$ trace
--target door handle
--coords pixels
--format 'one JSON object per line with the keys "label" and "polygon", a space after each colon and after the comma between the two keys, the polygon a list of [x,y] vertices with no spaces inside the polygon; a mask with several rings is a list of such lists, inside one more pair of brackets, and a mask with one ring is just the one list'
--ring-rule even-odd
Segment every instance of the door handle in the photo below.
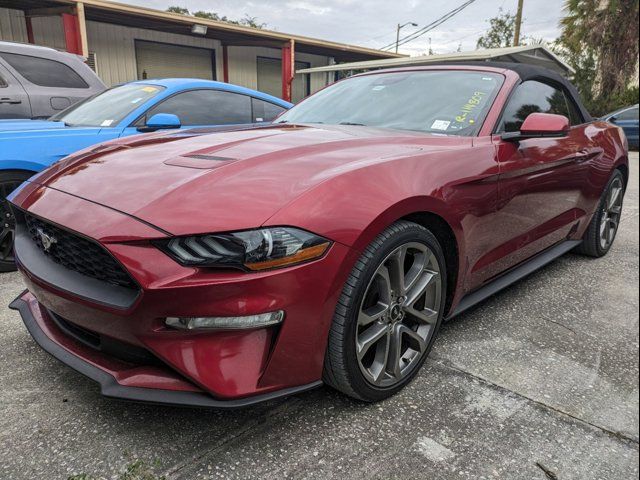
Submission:
{"label": "door handle", "polygon": [[584,149],[577,152],[574,156],[574,160],[576,163],[580,163],[584,162],[589,161],[601,155],[605,151],[600,147],[593,147],[589,149]]}
{"label": "door handle", "polygon": [[583,162],[590,159],[591,158],[596,155],[594,153],[586,150],[582,150],[575,153],[574,157],[574,161],[580,163],[578,162]]}
{"label": "door handle", "polygon": [[10,98],[6,97],[4,98],[0,98],[0,104],[20,104],[23,102],[20,100],[13,100]]}

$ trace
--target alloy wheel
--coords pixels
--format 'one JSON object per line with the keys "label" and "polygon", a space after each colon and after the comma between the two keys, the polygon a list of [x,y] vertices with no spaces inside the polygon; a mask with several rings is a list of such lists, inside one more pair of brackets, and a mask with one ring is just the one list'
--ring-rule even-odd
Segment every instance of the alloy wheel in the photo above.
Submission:
{"label": "alloy wheel", "polygon": [[600,246],[603,250],[607,250],[613,242],[619,225],[622,207],[623,195],[623,186],[621,178],[616,178],[611,184],[603,205],[599,231]]}
{"label": "alloy wheel", "polygon": [[0,262],[12,263],[14,260],[13,248],[15,233],[15,218],[7,200],[7,196],[21,184],[21,181],[14,181],[10,181],[0,182]]}
{"label": "alloy wheel", "polygon": [[425,244],[414,242],[409,242],[399,246],[384,259],[375,272],[366,290],[359,310],[356,337],[356,355],[360,369],[367,381],[377,387],[390,387],[401,381],[419,364],[422,357],[426,352],[431,339],[435,331],[440,312],[442,281],[439,265],[435,255]]}

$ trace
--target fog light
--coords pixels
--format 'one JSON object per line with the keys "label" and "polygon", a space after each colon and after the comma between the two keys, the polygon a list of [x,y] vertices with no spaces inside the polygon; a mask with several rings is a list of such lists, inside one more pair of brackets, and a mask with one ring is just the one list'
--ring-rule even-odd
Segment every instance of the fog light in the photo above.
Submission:
{"label": "fog light", "polygon": [[247,329],[264,327],[281,323],[284,317],[284,311],[278,311],[266,313],[246,316],[234,317],[167,317],[165,321],[166,325],[173,328],[186,330],[205,329]]}

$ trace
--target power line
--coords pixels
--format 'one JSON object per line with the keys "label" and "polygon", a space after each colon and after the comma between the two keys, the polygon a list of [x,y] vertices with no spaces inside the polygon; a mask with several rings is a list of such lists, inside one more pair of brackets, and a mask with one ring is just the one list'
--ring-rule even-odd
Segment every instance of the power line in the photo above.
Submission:
{"label": "power line", "polygon": [[431,30],[442,24],[454,16],[459,13],[476,0],[469,0],[457,8],[449,12],[427,26],[422,30],[409,35],[404,39],[400,40],[400,44],[404,44],[414,40],[419,37]]}
{"label": "power line", "polygon": [[[475,2],[475,0],[468,0],[458,7],[439,18],[431,23],[420,29],[402,38],[398,43],[398,45],[402,45],[416,39],[445,22],[463,10],[468,6]],[[381,48],[383,50],[394,47],[397,44],[394,42]]]}

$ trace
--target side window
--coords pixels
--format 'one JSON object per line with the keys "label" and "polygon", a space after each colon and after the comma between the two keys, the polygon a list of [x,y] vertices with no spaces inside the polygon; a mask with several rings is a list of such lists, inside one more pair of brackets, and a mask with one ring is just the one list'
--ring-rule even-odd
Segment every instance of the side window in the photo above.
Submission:
{"label": "side window", "polygon": [[522,125],[527,116],[532,113],[548,113],[564,115],[570,119],[572,125],[582,123],[581,117],[573,103],[567,99],[563,91],[559,89],[537,81],[530,80],[519,85],[510,99],[504,112],[500,126],[499,131],[504,132],[518,131]]}
{"label": "side window", "polygon": [[286,110],[285,108],[276,105],[265,101],[254,98],[252,98],[253,121],[257,123],[262,122],[270,122],[274,120],[279,114]]}
{"label": "side window", "polygon": [[23,77],[30,82],[36,85],[45,87],[66,88],[89,88],[89,85],[71,67],[59,62],[42,58],[9,53],[1,53],[2,58]]}
{"label": "side window", "polygon": [[147,119],[158,113],[166,113],[178,115],[183,126],[240,124],[252,122],[251,103],[251,97],[244,95],[214,90],[196,90],[177,94],[149,110],[146,115]]}
{"label": "side window", "polygon": [[640,108],[636,107],[635,108],[631,108],[620,113],[616,115],[615,116],[617,120],[634,120],[638,121],[639,117],[639,109]]}

